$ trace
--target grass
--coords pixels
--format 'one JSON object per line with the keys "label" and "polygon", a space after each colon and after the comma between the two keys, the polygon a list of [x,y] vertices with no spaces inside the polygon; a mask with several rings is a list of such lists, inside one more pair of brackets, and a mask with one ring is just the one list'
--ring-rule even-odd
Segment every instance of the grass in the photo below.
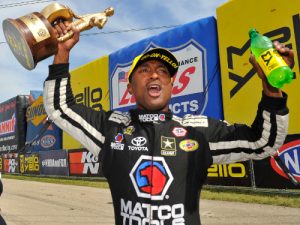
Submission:
{"label": "grass", "polygon": [[204,199],[217,200],[232,201],[250,203],[264,204],[281,206],[297,208],[300,208],[300,192],[295,190],[296,191],[275,190],[265,189],[261,189],[241,188],[243,187],[236,188],[222,187],[218,188],[208,186],[210,187],[205,187],[202,193],[201,197]]}
{"label": "grass", "polygon": [[26,176],[21,175],[7,174],[3,174],[2,176],[3,178],[12,179],[24,180],[31,181],[36,181],[41,182],[52,183],[70,185],[84,186],[100,188],[109,188],[108,184],[105,179],[97,178],[96,179],[90,178],[84,178],[72,177],[68,178],[62,177],[56,177],[30,176],[24,175]]}
{"label": "grass", "polygon": [[[209,186],[204,186],[202,191],[201,198],[204,199],[226,201],[232,201],[250,203],[264,204],[281,206],[297,208],[300,208],[300,190],[274,190],[266,189],[238,188],[229,187]],[[86,186],[100,188],[109,188],[107,183],[105,179],[97,178],[75,178],[47,177],[27,176],[7,174],[3,174],[3,178],[25,180],[43,182],[64,184],[69,185],[73,185]]]}

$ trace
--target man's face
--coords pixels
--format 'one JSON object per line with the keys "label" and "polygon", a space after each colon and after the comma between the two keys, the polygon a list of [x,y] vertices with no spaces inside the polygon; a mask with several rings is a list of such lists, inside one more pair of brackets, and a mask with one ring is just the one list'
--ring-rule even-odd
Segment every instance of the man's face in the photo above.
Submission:
{"label": "man's face", "polygon": [[138,109],[139,108],[154,111],[160,110],[163,111],[167,111],[169,102],[171,95],[174,80],[173,76],[172,79],[168,70],[164,64],[159,61],[155,60],[151,60],[144,63],[137,67],[132,75],[131,83],[128,84],[128,89],[130,94],[134,95],[136,99]]}

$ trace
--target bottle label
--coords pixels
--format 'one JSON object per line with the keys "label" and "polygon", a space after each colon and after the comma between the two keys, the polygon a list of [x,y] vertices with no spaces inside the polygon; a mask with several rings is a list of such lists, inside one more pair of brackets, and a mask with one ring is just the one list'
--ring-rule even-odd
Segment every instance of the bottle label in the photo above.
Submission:
{"label": "bottle label", "polygon": [[266,76],[272,71],[277,68],[283,66],[287,66],[287,65],[283,59],[275,49],[268,49],[261,54],[258,59],[258,62]]}

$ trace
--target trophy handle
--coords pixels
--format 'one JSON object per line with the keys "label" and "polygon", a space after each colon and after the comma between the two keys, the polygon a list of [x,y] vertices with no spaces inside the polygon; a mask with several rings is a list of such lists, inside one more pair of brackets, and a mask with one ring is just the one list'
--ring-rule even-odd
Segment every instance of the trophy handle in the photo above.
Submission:
{"label": "trophy handle", "polygon": [[53,25],[53,23],[59,19],[68,20],[66,21],[72,22],[74,15],[75,15],[72,10],[68,7],[58,3],[52,3],[44,8],[40,13],[49,21],[49,23]]}

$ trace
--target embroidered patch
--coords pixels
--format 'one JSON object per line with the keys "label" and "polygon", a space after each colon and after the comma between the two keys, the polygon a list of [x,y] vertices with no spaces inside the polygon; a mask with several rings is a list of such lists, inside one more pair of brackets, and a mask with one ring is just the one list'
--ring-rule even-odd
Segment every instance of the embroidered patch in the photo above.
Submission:
{"label": "embroidered patch", "polygon": [[182,149],[184,151],[189,152],[197,150],[199,146],[198,142],[195,140],[189,139],[188,139],[181,141],[179,144],[180,149]]}
{"label": "embroidered patch", "polygon": [[161,136],[161,155],[168,156],[176,156],[176,141],[174,137],[167,137]]}
{"label": "embroidered patch", "polygon": [[173,134],[177,137],[182,137],[186,136],[187,132],[188,131],[184,128],[180,127],[174,127],[172,131]]}

